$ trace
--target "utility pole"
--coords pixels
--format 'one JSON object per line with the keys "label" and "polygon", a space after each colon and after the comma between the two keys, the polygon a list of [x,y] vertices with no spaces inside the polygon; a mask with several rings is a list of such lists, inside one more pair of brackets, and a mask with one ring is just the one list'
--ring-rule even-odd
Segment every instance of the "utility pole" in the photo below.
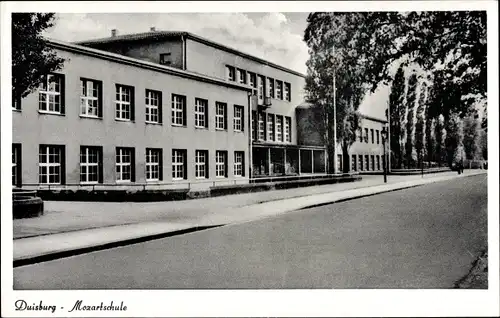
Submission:
{"label": "utility pole", "polygon": [[[336,122],[336,72],[335,65],[333,65],[333,142],[334,140],[333,160],[334,168],[333,166],[333,170],[335,174],[337,171],[337,160],[336,149],[337,143]],[[332,57],[333,57],[335,53],[335,49],[333,46],[332,48]]]}

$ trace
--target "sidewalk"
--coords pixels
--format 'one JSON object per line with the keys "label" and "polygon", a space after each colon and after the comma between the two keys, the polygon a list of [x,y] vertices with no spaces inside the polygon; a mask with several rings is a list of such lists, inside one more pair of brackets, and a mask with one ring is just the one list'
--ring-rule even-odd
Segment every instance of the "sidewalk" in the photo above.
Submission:
{"label": "sidewalk", "polygon": [[384,185],[382,176],[364,176],[362,181],[352,183],[327,185],[293,189],[243,194],[212,198],[181,201],[143,203],[75,202],[45,201],[45,215],[39,218],[14,220],[14,260],[23,260],[50,254],[80,249],[84,249],[124,241],[131,241],[145,237],[152,237],[166,233],[186,230],[194,228],[245,222],[255,219],[272,216],[313,206],[324,204],[416,186],[424,184],[480,174],[486,174],[486,170],[468,170],[462,175],[452,172],[421,176],[388,176],[388,183]]}

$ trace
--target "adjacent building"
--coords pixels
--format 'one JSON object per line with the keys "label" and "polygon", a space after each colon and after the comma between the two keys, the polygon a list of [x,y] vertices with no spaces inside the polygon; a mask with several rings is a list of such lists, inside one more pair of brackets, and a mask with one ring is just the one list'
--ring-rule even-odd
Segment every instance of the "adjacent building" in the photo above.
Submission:
{"label": "adjacent building", "polygon": [[[315,135],[302,128],[301,110],[304,75],[294,71],[186,32],[166,32],[153,30],[145,33],[119,36],[113,29],[111,37],[77,43],[68,43],[50,40],[50,44],[66,61],[62,70],[47,75],[39,89],[13,105],[12,183],[25,188],[55,187],[76,188],[148,188],[205,187],[224,184],[248,183],[251,178],[326,173],[326,151]],[[377,137],[383,121],[366,118],[369,142],[361,141],[352,146],[353,163],[363,156],[362,163],[353,165],[352,171],[379,170],[378,158],[382,149]]]}

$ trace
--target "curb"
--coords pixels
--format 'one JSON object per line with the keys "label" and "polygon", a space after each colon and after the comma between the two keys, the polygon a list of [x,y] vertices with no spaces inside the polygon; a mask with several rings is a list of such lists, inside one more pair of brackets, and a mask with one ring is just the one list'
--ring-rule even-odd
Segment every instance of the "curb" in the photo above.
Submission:
{"label": "curb", "polygon": [[[245,220],[233,222],[225,224],[198,226],[190,227],[185,229],[133,238],[97,245],[56,252],[50,252],[46,254],[21,258],[13,261],[14,268],[73,256],[119,247],[141,243],[153,240],[195,232],[225,226],[245,223],[277,216],[277,215],[321,206],[353,200],[361,198],[413,188],[433,183],[451,180],[456,178],[432,181],[431,182],[405,186],[400,188],[384,190],[377,192],[352,196],[321,203],[308,205],[295,209],[291,209],[279,214],[274,214],[266,216],[262,216]],[[457,178],[471,177],[485,174],[487,173],[480,173],[476,174],[466,175]],[[280,201],[269,201],[264,203]]]}

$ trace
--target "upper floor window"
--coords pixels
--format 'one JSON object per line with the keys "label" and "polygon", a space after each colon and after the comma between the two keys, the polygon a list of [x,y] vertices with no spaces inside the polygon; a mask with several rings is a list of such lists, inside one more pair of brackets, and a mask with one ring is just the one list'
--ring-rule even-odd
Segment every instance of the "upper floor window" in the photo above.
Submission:
{"label": "upper floor window", "polygon": [[186,97],[181,95],[172,94],[172,124],[178,126],[186,126]]}
{"label": "upper floor window", "polygon": [[283,98],[282,91],[283,93],[283,82],[278,80],[277,82],[276,80],[276,98],[282,100]]}
{"label": "upper floor window", "polygon": [[85,184],[102,183],[102,147],[80,146],[80,183]]}
{"label": "upper floor window", "polygon": [[362,142],[363,140],[363,131],[361,127],[359,130],[359,141]]}
{"label": "upper floor window", "polygon": [[234,128],[233,126],[234,131],[243,131],[244,129],[244,106],[234,105]]}
{"label": "upper floor window", "polygon": [[257,138],[257,113],[256,111],[252,111],[251,122],[252,127],[251,128],[251,132],[252,140],[256,140]]}
{"label": "upper floor window", "polygon": [[22,185],[21,168],[21,144],[12,144],[12,185],[16,186],[20,186]]}
{"label": "upper floor window", "polygon": [[275,140],[274,120],[274,114],[268,113],[267,116],[267,120],[268,128],[267,130],[268,134],[267,138],[269,141],[273,141]]}
{"label": "upper floor window", "polygon": [[64,166],[65,162],[64,157],[64,146],[54,145],[40,145],[39,150],[39,184],[64,184]]}
{"label": "upper floor window", "polygon": [[225,130],[227,126],[226,123],[226,114],[227,104],[219,102],[216,102],[216,109],[215,124],[215,128],[219,130]]}
{"label": "upper floor window", "polygon": [[116,95],[115,106],[116,114],[115,118],[119,120],[128,121],[134,121],[134,91],[133,87],[124,85],[116,84]]}
{"label": "upper floor window", "polygon": [[285,81],[284,86],[284,99],[287,101],[291,101],[291,87],[290,83],[286,83]]}
{"label": "upper floor window", "polygon": [[265,140],[265,124],[264,113],[262,112],[258,112],[258,139],[261,140]]}
{"label": "upper floor window", "polygon": [[364,138],[366,143],[370,142],[369,141],[368,130],[368,128],[363,129],[365,130]]}
{"label": "upper floor window", "polygon": [[166,53],[161,53],[160,56],[160,64],[165,65],[171,65],[172,61],[172,57],[170,52]]}
{"label": "upper floor window", "polygon": [[227,65],[226,68],[226,76],[229,81],[235,81],[235,68],[231,66]]}
{"label": "upper floor window", "polygon": [[258,76],[258,99],[262,99],[264,98],[264,94],[265,78],[263,76],[259,75]]}
{"label": "upper floor window", "polygon": [[208,108],[208,101],[204,99],[196,98],[195,99],[195,127],[200,128],[207,128],[208,126],[207,114]]}
{"label": "upper floor window", "polygon": [[80,81],[81,90],[80,103],[80,115],[88,117],[93,117],[97,118],[102,117],[102,82],[83,78],[81,78]]}
{"label": "upper floor window", "polygon": [[375,143],[374,130],[375,129],[370,129],[371,137],[372,144],[373,143]]}
{"label": "upper floor window", "polygon": [[285,133],[284,131],[285,137],[285,141],[287,142],[291,142],[291,118],[289,117],[285,117]]}
{"label": "upper floor window", "polygon": [[249,80],[250,86],[255,87],[253,88],[257,88],[257,84],[256,75],[257,74],[249,72],[248,75],[249,73]]}
{"label": "upper floor window", "polygon": [[240,84],[246,84],[247,82],[247,78],[246,71],[241,69],[238,69],[237,72],[238,76],[238,80]]}
{"label": "upper floor window", "polygon": [[277,115],[276,116],[276,141],[281,142],[283,142],[283,116]]}
{"label": "upper floor window", "polygon": [[61,74],[50,74],[45,77],[43,81],[39,87],[39,110],[43,112],[57,114],[64,114],[64,76]]}
{"label": "upper floor window", "polygon": [[146,122],[151,123],[162,123],[162,92],[146,89],[145,94],[145,104],[146,118]]}
{"label": "upper floor window", "polygon": [[272,98],[274,98],[274,79],[272,78],[268,78],[268,96]]}

